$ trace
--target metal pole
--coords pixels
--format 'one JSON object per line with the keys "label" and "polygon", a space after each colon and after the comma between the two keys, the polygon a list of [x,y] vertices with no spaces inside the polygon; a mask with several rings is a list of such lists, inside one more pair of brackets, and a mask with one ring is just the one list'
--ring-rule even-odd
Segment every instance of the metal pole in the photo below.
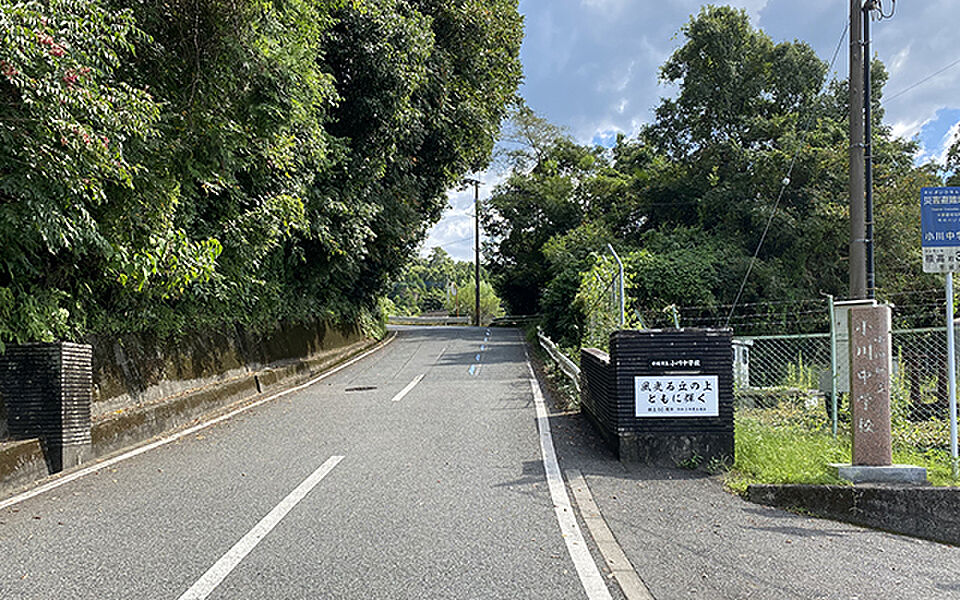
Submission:
{"label": "metal pole", "polygon": [[849,167],[850,217],[850,240],[849,293],[851,299],[861,299],[866,297],[866,254],[864,158],[863,72],[862,19],[863,14],[861,0],[851,0],[850,8],[849,113],[850,128]]}
{"label": "metal pole", "polygon": [[838,370],[837,343],[836,321],[834,313],[834,299],[833,295],[828,295],[828,305],[830,316],[830,343],[831,347],[830,354],[831,382],[831,411],[832,415],[831,429],[833,437],[837,438],[838,418],[837,378]]}
{"label": "metal pole", "polygon": [[958,476],[958,449],[957,426],[957,405],[955,359],[954,310],[953,293],[953,283],[952,272],[947,272],[946,277],[946,320],[948,385],[950,420],[950,436],[952,467],[952,472],[955,480]]}
{"label": "metal pole", "polygon": [[620,327],[623,328],[625,324],[625,298],[624,275],[624,268],[623,263],[611,244],[608,243],[608,248],[611,252],[618,263],[619,269],[619,320]]}
{"label": "metal pole", "polygon": [[479,214],[479,181],[474,180],[473,183],[475,190],[475,295],[475,307],[474,326],[480,327],[480,255]]}
{"label": "metal pole", "polygon": [[864,111],[864,177],[865,199],[864,207],[865,217],[865,273],[867,298],[871,299],[875,298],[874,230],[873,191],[872,140],[871,59],[870,52],[871,36],[870,31],[871,11],[874,7],[874,0],[868,0],[864,5],[862,17],[864,36],[863,69],[864,83],[863,87],[864,97],[863,103]]}

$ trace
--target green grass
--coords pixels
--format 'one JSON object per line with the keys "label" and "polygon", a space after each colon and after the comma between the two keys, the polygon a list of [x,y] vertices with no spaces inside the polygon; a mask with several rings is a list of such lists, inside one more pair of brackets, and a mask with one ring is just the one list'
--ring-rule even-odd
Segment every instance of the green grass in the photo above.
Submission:
{"label": "green grass", "polygon": [[960,486],[960,480],[954,479],[952,475],[950,452],[938,449],[923,451],[916,449],[893,449],[893,463],[898,464],[906,464],[926,467],[928,480],[933,486]]}
{"label": "green grass", "polygon": [[[735,423],[736,461],[725,477],[726,487],[742,495],[750,484],[765,483],[845,484],[832,473],[829,463],[849,463],[851,459],[850,430],[841,431],[834,440],[822,411],[818,408],[806,408],[785,401],[773,409],[738,409]],[[929,481],[934,485],[960,485],[960,481],[952,478],[949,453],[939,449],[925,451],[907,447],[896,447],[893,453],[893,463],[923,466],[927,468]]]}
{"label": "green grass", "polygon": [[801,425],[779,422],[759,412],[779,411],[779,409],[740,410],[735,423],[735,437],[736,449],[734,467],[727,473],[726,484],[731,490],[741,494],[745,493],[747,486],[756,483],[789,483],[842,484],[831,471],[829,463],[849,461],[850,448],[827,433],[807,430]]}

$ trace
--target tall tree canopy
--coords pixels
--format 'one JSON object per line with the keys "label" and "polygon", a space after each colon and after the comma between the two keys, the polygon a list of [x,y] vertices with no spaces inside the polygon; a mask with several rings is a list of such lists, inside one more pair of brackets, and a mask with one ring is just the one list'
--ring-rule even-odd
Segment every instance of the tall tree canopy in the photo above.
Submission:
{"label": "tall tree canopy", "polygon": [[442,211],[445,190],[467,172],[485,167],[502,118],[520,80],[519,48],[523,31],[516,0],[317,0],[147,3],[136,0],[53,0],[46,2],[0,0],[0,342],[82,337],[90,332],[150,331],[165,334],[238,322],[267,326],[280,319],[351,318],[372,306],[390,278],[396,276]]}
{"label": "tall tree canopy", "polygon": [[[847,285],[848,208],[846,83],[826,80],[828,68],[803,41],[776,43],[751,25],[745,10],[707,5],[680,30],[685,41],[661,67],[661,81],[676,87],[676,94],[657,105],[654,119],[634,140],[621,136],[611,150],[580,146],[524,109],[515,113],[510,131],[517,132],[509,175],[489,199],[486,227],[494,239],[489,248],[491,270],[511,311],[543,311],[545,324],[560,342],[573,346],[582,338],[586,307],[576,301],[586,274],[613,241],[633,275],[629,295],[634,308],[657,311],[672,304],[704,307],[701,311],[719,318],[736,296],[755,251],[760,248],[740,302],[803,301],[827,292],[843,298]],[[914,166],[915,144],[894,138],[882,121],[882,88],[887,74],[879,62],[874,64],[874,114],[878,281],[883,293],[931,285],[920,273],[917,195],[920,186],[938,183],[932,168]]]}

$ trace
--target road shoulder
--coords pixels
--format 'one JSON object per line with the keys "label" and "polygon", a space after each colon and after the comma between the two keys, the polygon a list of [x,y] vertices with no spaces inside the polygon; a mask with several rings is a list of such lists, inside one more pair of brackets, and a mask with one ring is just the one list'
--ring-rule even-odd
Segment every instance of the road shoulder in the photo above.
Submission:
{"label": "road shoulder", "polygon": [[922,600],[930,598],[960,598],[960,589],[953,574],[960,572],[960,549],[948,546],[755,505],[723,490],[722,478],[688,470],[656,468],[620,463],[590,424],[578,411],[559,408],[549,401],[551,427],[562,471],[579,470],[610,532],[654,598],[840,599],[845,600],[892,596]]}

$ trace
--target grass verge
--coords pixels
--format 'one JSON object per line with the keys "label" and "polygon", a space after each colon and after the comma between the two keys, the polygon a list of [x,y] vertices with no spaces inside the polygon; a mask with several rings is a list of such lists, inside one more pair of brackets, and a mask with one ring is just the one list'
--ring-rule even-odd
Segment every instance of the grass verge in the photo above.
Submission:
{"label": "grass verge", "polygon": [[[774,408],[753,409],[743,408],[737,410],[735,422],[735,440],[736,458],[733,466],[725,475],[725,486],[735,493],[744,494],[748,485],[762,483],[843,484],[848,483],[837,479],[829,463],[849,463],[851,459],[850,429],[843,427],[835,440],[820,410],[790,403],[782,403]],[[927,467],[929,481],[934,485],[960,485],[951,475],[949,453],[940,449],[920,450],[913,448],[894,448],[893,463]]]}

